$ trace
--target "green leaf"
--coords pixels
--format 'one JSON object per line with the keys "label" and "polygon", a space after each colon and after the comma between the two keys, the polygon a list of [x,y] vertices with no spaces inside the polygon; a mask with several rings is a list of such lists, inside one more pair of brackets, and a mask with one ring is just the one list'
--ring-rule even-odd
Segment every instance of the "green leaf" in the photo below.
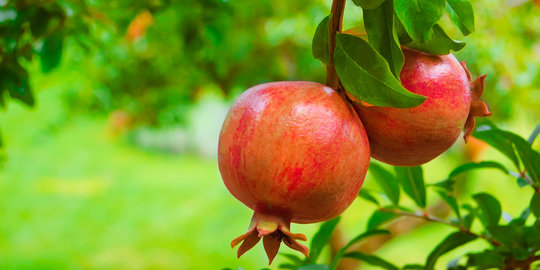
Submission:
{"label": "green leaf", "polygon": [[515,223],[511,223],[507,225],[497,225],[489,227],[489,231],[493,237],[505,246],[510,253],[517,259],[524,259],[528,257],[526,237],[523,232],[523,226]]}
{"label": "green leaf", "polygon": [[320,228],[318,232],[314,235],[311,242],[308,262],[315,263],[318,258],[324,247],[328,242],[330,238],[332,233],[339,222],[341,217],[337,217],[323,223]]}
{"label": "green leaf", "polygon": [[330,55],[329,32],[329,23],[331,15],[329,15],[322,20],[319,24],[316,30],[312,43],[312,53],[315,58],[321,61],[325,64],[329,64]]}
{"label": "green leaf", "polygon": [[486,120],[481,121],[484,122],[488,122],[484,125],[479,125],[473,132],[474,137],[485,142],[499,151],[503,154],[507,156],[514,164],[520,171],[520,165],[518,157],[515,151],[511,141],[504,132],[497,128],[490,122]]}
{"label": "green leaf", "polygon": [[60,62],[62,54],[64,36],[62,31],[57,31],[45,39],[42,47],[39,53],[41,60],[41,66],[42,72],[48,73],[57,66]]}
{"label": "green leaf", "polygon": [[538,124],[535,128],[531,134],[528,139],[529,144],[531,144],[532,145],[537,137],[540,133],[540,124]]}
{"label": "green leaf", "polygon": [[529,208],[532,213],[538,218],[540,218],[540,193],[535,193],[532,198],[530,204]]}
{"label": "green leaf", "polygon": [[287,254],[289,253],[281,254],[281,253],[279,254],[286,258],[290,260],[293,263],[290,265],[293,265],[295,270],[297,267],[297,266],[301,265],[305,262],[298,256],[293,254]]}
{"label": "green leaf", "polygon": [[458,175],[467,171],[484,168],[494,168],[499,170],[506,174],[509,174],[509,171],[501,164],[497,162],[491,161],[485,161],[477,163],[473,162],[463,164],[454,169],[449,175],[449,178],[454,178]]}
{"label": "green leaf", "polygon": [[405,192],[420,208],[425,208],[426,204],[426,192],[425,188],[423,172],[421,166],[415,167],[394,167],[396,174],[398,179],[402,185]]}
{"label": "green leaf", "polygon": [[[488,125],[479,126],[473,134],[477,138],[484,141],[504,154],[512,160],[518,170],[521,170],[519,159],[522,162],[527,172],[535,184],[540,184],[540,154],[532,149],[530,144],[523,138],[513,133],[496,128],[492,123]],[[518,155],[516,157],[516,151]]]}
{"label": "green leaf", "polygon": [[45,34],[49,24],[50,18],[51,15],[43,8],[41,7],[37,7],[34,12],[36,12],[31,16],[30,21],[30,28],[31,32],[34,37],[38,38]]}
{"label": "green leaf", "polygon": [[425,267],[423,265],[415,264],[408,264],[403,267],[403,270],[425,270]]}
{"label": "green leaf", "polygon": [[369,44],[373,47],[385,58],[389,65],[391,71],[399,81],[400,72],[404,62],[404,55],[401,49],[395,27],[395,21],[393,4],[393,0],[389,0],[374,10],[363,9],[364,23],[368,36]]}
{"label": "green leaf", "polygon": [[363,8],[361,9],[368,10],[375,9],[379,7],[381,4],[385,2],[385,0],[353,0],[353,3],[357,6],[359,6]]}
{"label": "green leaf", "polygon": [[336,39],[336,46],[334,56],[336,70],[343,85],[353,95],[366,102],[376,106],[407,108],[420,105],[426,98],[422,96],[412,93],[405,89],[397,79],[393,75],[386,60],[364,40],[356,36],[345,34],[337,34]]}
{"label": "green leaf", "polygon": [[474,14],[472,6],[469,0],[447,0],[448,3],[447,8],[448,13],[452,21],[460,30],[465,36],[475,31],[474,20]]}
{"label": "green leaf", "polygon": [[431,38],[425,42],[415,41],[414,40],[410,43],[405,44],[407,47],[425,52],[436,55],[445,55],[449,54],[451,50],[456,51],[463,49],[466,44],[465,42],[453,40],[448,36],[439,24],[435,24],[432,29],[433,34]]}
{"label": "green leaf", "polygon": [[314,264],[310,265],[307,265],[299,267],[297,270],[327,270],[331,269],[326,265],[318,264]]}
{"label": "green leaf", "polygon": [[1,87],[8,90],[9,93],[12,98],[17,99],[30,106],[34,106],[34,99],[29,83],[29,77],[28,73],[17,61],[13,62],[4,61],[8,62],[7,69],[0,69],[0,74],[3,74],[0,78]]}
{"label": "green leaf", "polygon": [[335,269],[339,260],[340,259],[341,259],[347,250],[353,245],[365,239],[373,236],[390,234],[391,233],[387,230],[369,230],[357,236],[351,240],[342,248],[337,252],[331,264],[331,269]]}
{"label": "green leaf", "polygon": [[470,229],[478,213],[477,209],[468,204],[465,204],[461,207],[464,209],[468,212],[464,217],[463,215],[463,226],[468,229]]}
{"label": "green leaf", "polygon": [[456,182],[453,178],[449,178],[442,181],[435,183],[425,185],[431,187],[436,187],[441,188],[449,192],[451,192],[454,190],[454,186]]}
{"label": "green leaf", "polygon": [[438,244],[435,248],[429,255],[426,261],[425,269],[429,270],[434,269],[435,264],[440,256],[450,251],[471,241],[476,239],[476,236],[467,233],[461,232],[454,232],[446,237],[443,241]]}
{"label": "green leaf", "polygon": [[459,206],[455,197],[448,195],[445,191],[439,190],[437,192],[442,199],[449,205],[460,220],[461,220],[461,214],[459,208]]}
{"label": "green leaf", "polygon": [[489,226],[497,225],[501,217],[502,211],[501,206],[497,199],[491,195],[487,193],[480,193],[473,195],[474,200],[476,201],[481,211],[481,220],[484,224],[486,228]]}
{"label": "green leaf", "polygon": [[371,230],[391,220],[399,217],[399,215],[397,214],[385,211],[378,210],[373,212],[373,213],[369,219],[367,225],[367,230]]}
{"label": "green leaf", "polygon": [[369,167],[369,171],[372,175],[375,180],[379,185],[388,198],[394,205],[398,205],[399,201],[400,193],[398,181],[393,174],[380,165],[372,162]]}
{"label": "green leaf", "polygon": [[487,268],[492,267],[502,268],[504,265],[505,257],[499,253],[495,251],[489,250],[485,250],[484,252],[478,253],[473,253],[466,255],[468,256],[467,267],[482,267],[479,269],[483,269]]}
{"label": "green leaf", "polygon": [[443,14],[446,4],[445,0],[394,0],[395,11],[407,32],[413,40],[421,42],[426,42],[433,37],[432,27],[437,23]]}
{"label": "green leaf", "polygon": [[379,257],[359,252],[352,252],[344,255],[344,257],[351,258],[352,258],[363,261],[371,265],[380,267],[384,269],[397,270],[399,270],[399,268],[385,260]]}
{"label": "green leaf", "polygon": [[358,196],[361,198],[368,201],[372,202],[377,205],[381,205],[380,204],[376,198],[376,197],[372,195],[370,191],[365,188],[363,188],[359,191]]}

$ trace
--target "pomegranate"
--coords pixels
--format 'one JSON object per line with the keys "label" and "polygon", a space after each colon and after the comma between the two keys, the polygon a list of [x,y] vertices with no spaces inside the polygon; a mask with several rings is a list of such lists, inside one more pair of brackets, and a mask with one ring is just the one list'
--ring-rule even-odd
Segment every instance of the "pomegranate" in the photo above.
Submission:
{"label": "pomegranate", "polygon": [[459,63],[453,55],[432,55],[403,47],[405,62],[400,74],[400,78],[403,86],[410,91],[428,97],[424,103],[416,107],[404,109],[370,106],[364,103],[354,103],[355,108],[365,127],[370,143],[372,157],[383,162],[397,166],[415,166],[423,164],[435,158],[452,146],[459,136],[463,128],[465,142],[470,135],[475,125],[475,116],[487,116],[491,114],[486,104],[479,99],[483,92],[486,74],[471,82],[471,75],[464,62]]}
{"label": "pomegranate", "polygon": [[304,235],[290,232],[290,223],[313,223],[330,219],[342,213],[355,198],[364,180],[368,168],[370,155],[367,137],[361,122],[351,105],[333,89],[318,83],[298,81],[294,82],[276,82],[263,84],[250,88],[240,96],[232,106],[224,122],[219,139],[218,154],[219,168],[224,182],[231,194],[255,212],[248,231],[231,242],[232,247],[242,242],[237,254],[238,258],[262,239],[270,264],[277,253],[282,241],[291,248],[299,251],[308,256],[308,248],[296,240],[307,240]]}

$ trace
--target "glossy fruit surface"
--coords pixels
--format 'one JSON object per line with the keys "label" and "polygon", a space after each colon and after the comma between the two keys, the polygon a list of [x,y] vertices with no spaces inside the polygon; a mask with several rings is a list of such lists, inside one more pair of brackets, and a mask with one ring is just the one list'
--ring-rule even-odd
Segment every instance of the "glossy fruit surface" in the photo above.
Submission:
{"label": "glossy fruit surface", "polygon": [[415,166],[423,164],[435,158],[452,146],[465,126],[465,140],[474,126],[474,117],[490,115],[487,105],[479,99],[483,91],[485,76],[481,76],[472,83],[470,74],[463,62],[459,63],[453,55],[432,55],[410,49],[404,48],[405,62],[400,74],[400,78],[404,87],[410,91],[428,97],[424,103],[416,107],[404,109],[370,106],[355,104],[356,109],[364,125],[370,141],[372,156],[376,159],[395,166]]}
{"label": "glossy fruit surface", "polygon": [[290,223],[312,223],[330,219],[342,213],[356,197],[365,177],[369,163],[369,146],[363,126],[353,108],[334,90],[322,84],[311,82],[275,82],[260,85],[250,88],[239,97],[231,108],[224,122],[219,141],[218,154],[219,168],[225,185],[234,196],[255,212],[248,232],[232,242],[233,246],[243,241],[238,251],[238,257],[252,247],[263,237],[264,246],[271,262],[277,252],[281,240],[290,247],[300,251],[307,255],[307,248],[295,240],[306,240],[304,235],[289,233]]}

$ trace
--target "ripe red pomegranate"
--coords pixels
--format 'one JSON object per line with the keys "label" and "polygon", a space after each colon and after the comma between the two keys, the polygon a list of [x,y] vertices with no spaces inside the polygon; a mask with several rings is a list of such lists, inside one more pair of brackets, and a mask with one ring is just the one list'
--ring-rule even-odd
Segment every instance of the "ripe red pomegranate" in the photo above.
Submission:
{"label": "ripe red pomegranate", "polygon": [[224,182],[229,191],[239,200],[255,211],[248,232],[232,241],[233,247],[243,241],[238,251],[238,258],[262,239],[270,264],[277,253],[282,240],[287,246],[308,255],[308,248],[295,240],[307,240],[303,234],[290,233],[290,223],[313,223],[330,219],[342,213],[355,198],[364,180],[369,164],[369,145],[363,125],[352,107],[333,89],[319,83],[298,81],[296,82],[278,82],[262,84],[249,89],[236,100],[225,119],[219,139],[218,156],[219,168]]}
{"label": "ripe red pomegranate", "polygon": [[474,127],[476,116],[487,116],[491,114],[486,104],[479,99],[483,92],[486,74],[471,82],[471,75],[463,61],[461,65],[452,54],[446,55],[432,55],[403,47],[405,62],[400,74],[400,78],[404,87],[410,91],[428,97],[424,103],[416,107],[404,109],[370,106],[361,103],[354,106],[364,125],[370,142],[372,157],[383,162],[397,166],[415,166],[423,164],[433,159],[451,147],[460,135],[461,131],[465,127],[464,138],[466,142]]}

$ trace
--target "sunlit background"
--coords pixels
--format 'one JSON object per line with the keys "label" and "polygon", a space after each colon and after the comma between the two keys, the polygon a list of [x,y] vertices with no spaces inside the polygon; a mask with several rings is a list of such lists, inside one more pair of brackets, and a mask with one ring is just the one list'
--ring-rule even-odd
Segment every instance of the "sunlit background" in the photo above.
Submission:
{"label": "sunlit background", "polygon": [[[317,25],[330,11],[331,0],[270,1],[224,0],[114,0],[110,1],[94,0],[2,0],[0,14],[0,46],[4,57],[16,38],[29,42],[26,36],[42,30],[51,40],[36,39],[18,61],[27,72],[29,85],[34,94],[35,104],[32,108],[5,95],[6,108],[0,112],[0,126],[2,141],[0,168],[0,269],[213,269],[230,268],[257,269],[268,267],[262,246],[256,247],[238,260],[229,242],[247,229],[252,212],[228,193],[220,178],[216,157],[218,133],[229,106],[244,89],[260,83],[283,80],[310,80],[324,83],[325,67],[311,56],[311,41]],[[476,17],[476,32],[464,38],[446,16],[442,22],[451,35],[466,41],[468,45],[456,55],[459,60],[465,60],[473,75],[488,74],[484,97],[493,112],[491,119],[501,127],[526,137],[540,121],[540,3],[529,0],[473,0]],[[530,191],[518,187],[512,178],[490,170],[472,174],[465,179],[462,197],[467,200],[473,192],[490,191],[503,202],[503,212],[516,217],[528,203]],[[405,236],[393,239],[376,253],[396,264],[422,263],[429,252],[450,230],[440,225],[427,225]],[[466,147],[460,140],[449,152],[424,166],[427,182],[441,181],[457,164],[472,160],[507,160],[493,150],[475,142]],[[341,229],[347,238],[362,232],[372,206],[358,199],[344,214]],[[348,0],[345,17],[345,29],[362,23],[362,11]],[[310,240],[319,224],[293,225],[292,232],[304,232]],[[467,251],[465,246],[443,257],[438,266]],[[285,259],[279,255],[270,268],[275,269]],[[364,185],[377,189],[369,175]],[[484,244],[477,240],[469,248],[480,248]],[[428,192],[428,201],[439,199]],[[18,25],[17,20],[34,22]],[[540,149],[538,139],[533,148]],[[282,247],[282,252],[293,252]]]}

